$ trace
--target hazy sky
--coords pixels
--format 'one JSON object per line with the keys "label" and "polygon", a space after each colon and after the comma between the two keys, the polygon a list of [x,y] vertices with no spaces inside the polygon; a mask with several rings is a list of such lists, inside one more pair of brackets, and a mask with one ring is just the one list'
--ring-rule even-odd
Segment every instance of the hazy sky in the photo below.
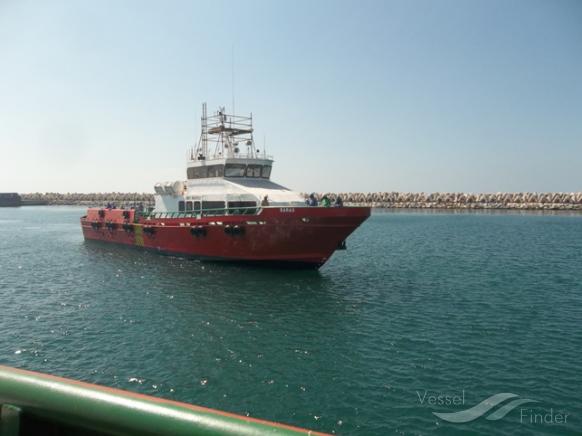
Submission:
{"label": "hazy sky", "polygon": [[39,191],[152,191],[156,181],[185,179],[186,149],[198,140],[202,101],[212,110],[232,102],[231,69],[234,44],[236,112],[253,112],[259,149],[266,137],[268,152],[276,156],[272,179],[301,191],[582,191],[582,0],[480,1],[476,0],[330,1],[42,1],[0,0],[0,191],[34,192]]}

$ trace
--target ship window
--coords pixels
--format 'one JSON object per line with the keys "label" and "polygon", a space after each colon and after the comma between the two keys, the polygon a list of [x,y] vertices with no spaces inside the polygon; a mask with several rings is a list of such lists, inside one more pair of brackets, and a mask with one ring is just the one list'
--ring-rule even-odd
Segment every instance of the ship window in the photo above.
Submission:
{"label": "ship window", "polygon": [[261,165],[249,165],[247,166],[246,175],[248,177],[261,177]]}
{"label": "ship window", "polygon": [[224,166],[222,165],[213,165],[208,167],[208,173],[207,177],[223,177],[224,173]]}
{"label": "ship window", "polygon": [[224,176],[227,177],[244,177],[246,165],[242,164],[227,164],[226,166],[225,164]]}
{"label": "ship window", "polygon": [[232,215],[251,214],[256,214],[256,207],[257,203],[253,201],[235,201],[233,202],[228,202],[228,213]]}
{"label": "ship window", "polygon": [[208,177],[208,167],[204,166],[202,167],[189,167],[187,170],[187,175],[188,179],[193,179],[204,178]]}
{"label": "ship window", "polygon": [[186,204],[186,211],[192,211],[193,207],[192,201],[187,201]]}
{"label": "ship window", "polygon": [[194,212],[200,212],[201,208],[201,202],[199,201],[195,201],[193,205],[194,207]]}
{"label": "ship window", "polygon": [[185,210],[185,202],[183,201],[179,201],[178,204],[178,209],[181,213],[182,212]]}
{"label": "ship window", "polygon": [[262,167],[262,178],[267,178],[267,180],[270,176],[271,170],[272,167],[268,165]]}
{"label": "ship window", "polygon": [[224,215],[225,210],[225,202],[223,201],[202,201],[202,212],[206,215]]}

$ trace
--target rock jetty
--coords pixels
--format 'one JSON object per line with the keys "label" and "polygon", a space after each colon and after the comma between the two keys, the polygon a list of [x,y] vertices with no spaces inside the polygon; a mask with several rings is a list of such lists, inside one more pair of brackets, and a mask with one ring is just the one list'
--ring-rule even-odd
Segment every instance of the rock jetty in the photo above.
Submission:
{"label": "rock jetty", "polygon": [[[347,192],[342,193],[318,193],[319,198],[326,194],[333,202],[339,194],[346,205],[365,205],[380,208],[392,208],[405,209],[409,208],[432,209],[511,209],[534,210],[582,210],[582,192],[570,193],[533,193],[529,192],[511,193],[484,193],[480,194],[466,193],[412,193],[392,192],[358,193]],[[69,205],[100,206],[110,203],[126,206],[141,203],[147,206],[153,205],[153,194],[145,193],[129,193],[112,192],[108,193],[36,193],[22,194],[22,200],[46,201],[50,205]]]}
{"label": "rock jetty", "polygon": [[[533,193],[529,192],[511,193],[483,193],[479,194],[467,193],[412,193],[390,192],[381,192],[377,193],[326,193],[333,201],[338,194],[346,204],[359,205],[367,205],[379,208],[394,208],[449,209],[511,209],[534,210],[582,210],[582,192],[570,193]],[[320,198],[324,194],[319,194]]]}
{"label": "rock jetty", "polygon": [[131,193],[110,192],[106,193],[33,193],[21,194],[22,200],[41,201],[45,201],[50,205],[74,205],[93,206],[97,207],[106,205],[108,203],[114,203],[120,206],[128,206],[140,203],[144,205],[153,205],[154,201],[153,194],[145,193]]}

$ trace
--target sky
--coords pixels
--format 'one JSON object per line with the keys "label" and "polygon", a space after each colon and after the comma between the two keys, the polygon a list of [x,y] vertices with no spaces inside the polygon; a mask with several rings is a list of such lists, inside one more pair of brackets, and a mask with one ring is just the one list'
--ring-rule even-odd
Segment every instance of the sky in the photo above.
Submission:
{"label": "sky", "polygon": [[256,144],[275,156],[272,180],[302,192],[374,192],[378,191],[455,192],[582,191],[582,2],[577,0],[503,0],[265,1],[55,1],[0,0],[0,192],[152,192],[155,182],[185,179],[187,150],[198,141],[202,103],[207,101],[210,112],[223,105],[232,110],[233,95],[237,113],[254,115]]}

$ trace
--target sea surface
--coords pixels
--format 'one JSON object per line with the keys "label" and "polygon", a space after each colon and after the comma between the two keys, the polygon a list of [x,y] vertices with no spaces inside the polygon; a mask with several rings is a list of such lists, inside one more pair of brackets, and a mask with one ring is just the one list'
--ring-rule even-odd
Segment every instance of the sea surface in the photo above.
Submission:
{"label": "sea surface", "polygon": [[[0,364],[49,373],[338,434],[386,435],[391,434],[582,434],[582,215],[531,213],[442,213],[408,212],[376,213],[348,239],[348,251],[337,252],[320,271],[283,271],[201,262],[83,241],[79,221],[84,209],[73,207],[0,208]],[[520,406],[495,421],[494,409],[466,423],[450,423],[432,412],[459,412],[502,392],[533,401]],[[567,415],[566,422],[555,422],[558,414]],[[536,422],[535,413],[545,417],[546,422]]]}

